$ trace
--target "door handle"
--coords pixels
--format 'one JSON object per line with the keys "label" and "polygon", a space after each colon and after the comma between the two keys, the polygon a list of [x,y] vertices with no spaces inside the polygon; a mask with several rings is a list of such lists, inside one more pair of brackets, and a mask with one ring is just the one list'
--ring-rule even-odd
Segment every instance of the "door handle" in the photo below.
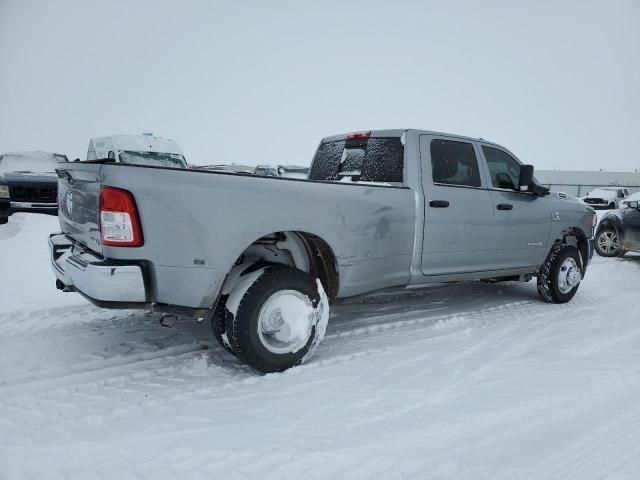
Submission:
{"label": "door handle", "polygon": [[429,202],[430,207],[437,208],[445,208],[449,207],[449,201],[443,200],[433,200]]}
{"label": "door handle", "polygon": [[502,203],[503,204],[498,204],[497,207],[498,210],[511,210],[513,209],[513,205],[512,204],[508,204]]}

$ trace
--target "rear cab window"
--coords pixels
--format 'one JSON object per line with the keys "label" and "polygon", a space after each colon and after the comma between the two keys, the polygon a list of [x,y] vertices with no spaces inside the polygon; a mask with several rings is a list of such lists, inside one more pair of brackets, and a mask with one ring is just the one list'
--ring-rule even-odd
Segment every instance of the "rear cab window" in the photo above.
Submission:
{"label": "rear cab window", "polygon": [[366,137],[364,138],[351,138],[323,141],[320,145],[313,160],[308,179],[314,181],[332,181],[350,183],[364,183],[394,186],[402,186],[404,177],[404,147],[400,137]]}

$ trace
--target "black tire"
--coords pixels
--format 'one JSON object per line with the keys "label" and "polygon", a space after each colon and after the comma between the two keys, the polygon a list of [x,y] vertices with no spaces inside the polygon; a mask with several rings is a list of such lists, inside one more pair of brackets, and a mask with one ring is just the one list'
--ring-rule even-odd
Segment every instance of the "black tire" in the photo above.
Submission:
{"label": "black tire", "polygon": [[321,301],[328,314],[328,304],[325,297],[321,299],[316,279],[307,273],[293,268],[278,266],[269,266],[262,269],[260,274],[244,293],[238,305],[236,315],[230,314],[226,316],[225,329],[230,345],[236,356],[254,368],[264,373],[279,372],[300,364],[312,355],[315,349],[322,338],[326,327],[326,318],[324,325],[320,323],[319,316],[313,323],[309,337],[305,344],[295,351],[287,353],[275,353],[266,347],[258,332],[259,326],[259,315],[263,305],[277,292],[293,290],[305,296],[316,309]]}
{"label": "black tire", "polygon": [[[620,243],[620,239],[617,232],[614,228],[606,227],[599,230],[596,234],[595,238],[594,247],[596,251],[600,256],[605,257],[617,257],[621,256],[625,253],[621,247]],[[605,236],[609,235],[611,239],[615,239],[617,243],[617,248],[607,250],[606,243],[601,246],[601,237]]]}
{"label": "black tire", "polygon": [[229,295],[224,295],[220,300],[216,309],[211,319],[211,325],[214,337],[225,350],[235,356],[235,352],[231,348],[225,341],[223,337],[225,333],[225,327],[227,318],[230,314],[226,307],[226,300]]}
{"label": "black tire", "polygon": [[3,225],[8,223],[8,217],[4,216],[0,216],[0,225]]}
{"label": "black tire", "polygon": [[569,258],[573,259],[580,270],[583,270],[583,266],[579,251],[576,247],[560,244],[555,244],[541,268],[537,277],[537,284],[538,292],[545,301],[551,303],[565,303],[571,300],[576,293],[579,287],[579,283],[574,286],[568,291],[562,291],[560,285],[559,278],[563,264]]}

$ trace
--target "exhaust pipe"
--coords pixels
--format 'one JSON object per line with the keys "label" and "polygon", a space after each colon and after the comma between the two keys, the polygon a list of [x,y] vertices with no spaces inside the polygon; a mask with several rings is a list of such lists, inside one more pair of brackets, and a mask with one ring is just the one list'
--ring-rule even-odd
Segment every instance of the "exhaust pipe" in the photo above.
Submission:
{"label": "exhaust pipe", "polygon": [[66,292],[73,292],[76,290],[72,287],[74,286],[68,286],[64,284],[61,280],[57,279],[56,280],[56,288],[61,291]]}

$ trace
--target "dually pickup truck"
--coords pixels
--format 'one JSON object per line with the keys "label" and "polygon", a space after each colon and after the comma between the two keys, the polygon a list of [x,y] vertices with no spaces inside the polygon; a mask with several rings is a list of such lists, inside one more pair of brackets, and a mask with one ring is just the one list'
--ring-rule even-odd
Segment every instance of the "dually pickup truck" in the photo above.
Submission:
{"label": "dually pickup truck", "polygon": [[306,180],[120,163],[107,159],[71,163],[59,169],[59,219],[62,232],[49,237],[51,260],[59,290],[79,292],[96,305],[107,308],[141,308],[211,320],[214,336],[230,352],[261,372],[281,371],[308,360],[325,333],[331,301],[389,288],[418,288],[436,283],[477,280],[498,281],[527,281],[537,276],[538,291],[545,301],[563,303],[574,297],[593,253],[592,241],[596,219],[594,210],[575,198],[538,186],[530,165],[522,165],[513,154],[501,146],[479,139],[419,130],[381,130],[326,137],[320,143]]}

